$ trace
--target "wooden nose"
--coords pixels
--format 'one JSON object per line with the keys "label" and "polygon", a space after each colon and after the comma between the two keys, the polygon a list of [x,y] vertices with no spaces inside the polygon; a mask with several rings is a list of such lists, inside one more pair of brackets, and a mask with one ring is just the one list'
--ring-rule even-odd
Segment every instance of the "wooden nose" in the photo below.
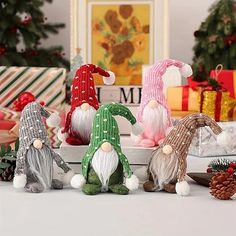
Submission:
{"label": "wooden nose", "polygon": [[113,149],[112,145],[108,142],[104,142],[101,146],[101,149],[105,152],[109,152],[113,150]]}
{"label": "wooden nose", "polygon": [[33,146],[37,149],[41,149],[43,145],[41,140],[37,139],[35,141],[34,139]]}
{"label": "wooden nose", "polygon": [[151,100],[150,102],[149,100],[148,106],[153,109],[158,107],[159,104],[158,103],[156,100]]}
{"label": "wooden nose", "polygon": [[81,105],[81,108],[83,111],[87,111],[89,109],[90,105],[88,103],[84,103]]}

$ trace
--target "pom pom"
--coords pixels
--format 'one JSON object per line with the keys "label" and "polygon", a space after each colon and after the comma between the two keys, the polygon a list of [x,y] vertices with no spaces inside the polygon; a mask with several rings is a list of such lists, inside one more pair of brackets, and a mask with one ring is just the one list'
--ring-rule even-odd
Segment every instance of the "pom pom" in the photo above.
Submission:
{"label": "pom pom", "polygon": [[49,118],[46,119],[46,124],[50,127],[58,127],[60,125],[61,119],[58,114],[54,113],[52,113]]}
{"label": "pom pom", "polygon": [[137,177],[141,183],[143,183],[147,181],[148,181],[148,176],[149,178],[148,173],[148,168],[145,166],[138,168],[134,171],[134,175],[137,176]]}
{"label": "pom pom", "polygon": [[176,193],[181,196],[185,196],[189,195],[190,192],[190,188],[189,184],[185,181],[180,181],[182,182],[177,182],[176,185]]}
{"label": "pom pom", "polygon": [[82,187],[86,182],[85,177],[84,179],[83,175],[77,174],[73,176],[70,183],[72,187],[77,189]]}
{"label": "pom pom", "polygon": [[169,145],[165,145],[162,149],[163,153],[167,155],[171,154],[173,150],[173,148]]}
{"label": "pom pom", "polygon": [[222,131],[217,137],[217,143],[222,146],[225,147],[231,146],[231,143],[232,141],[229,134],[225,131]]}
{"label": "pom pom", "polygon": [[139,181],[137,177],[135,175],[131,175],[131,177],[127,178],[126,177],[125,186],[131,191],[138,189],[139,185]]}
{"label": "pom pom", "polygon": [[132,126],[132,134],[137,135],[135,136],[142,134],[143,130],[143,128],[141,124],[142,123],[137,123],[137,122],[133,125]]}
{"label": "pom pom", "polygon": [[63,133],[62,130],[65,128],[60,128],[58,131],[57,135],[58,139],[62,142],[65,142],[68,137],[68,133],[67,132]]}
{"label": "pom pom", "polygon": [[74,171],[70,170],[64,175],[63,180],[63,184],[65,185],[69,185],[72,179],[75,174]]}
{"label": "pom pom", "polygon": [[183,77],[186,78],[190,77],[193,73],[191,66],[187,64],[185,64],[181,69],[180,67],[180,72]]}
{"label": "pom pom", "polygon": [[110,76],[108,77],[103,76],[103,81],[105,85],[113,85],[115,82],[115,75],[112,71],[108,71],[108,72]]}
{"label": "pom pom", "polygon": [[17,189],[20,189],[25,187],[26,183],[26,175],[22,174],[23,175],[15,175],[13,181],[13,187]]}

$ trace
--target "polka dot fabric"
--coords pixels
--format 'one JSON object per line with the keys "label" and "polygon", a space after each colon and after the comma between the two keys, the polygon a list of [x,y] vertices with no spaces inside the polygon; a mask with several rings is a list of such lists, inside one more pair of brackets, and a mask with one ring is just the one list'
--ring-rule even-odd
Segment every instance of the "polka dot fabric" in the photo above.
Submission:
{"label": "polka dot fabric", "polygon": [[112,103],[110,104],[104,105],[100,107],[95,116],[89,147],[82,161],[82,173],[86,179],[87,175],[89,164],[94,154],[100,147],[104,142],[108,142],[112,144],[117,153],[126,173],[130,177],[132,173],[130,168],[129,163],[126,157],[122,152],[120,144],[120,138],[119,129],[116,121],[113,116],[119,115],[125,117],[133,126],[136,122],[135,118],[128,108],[118,103]]}

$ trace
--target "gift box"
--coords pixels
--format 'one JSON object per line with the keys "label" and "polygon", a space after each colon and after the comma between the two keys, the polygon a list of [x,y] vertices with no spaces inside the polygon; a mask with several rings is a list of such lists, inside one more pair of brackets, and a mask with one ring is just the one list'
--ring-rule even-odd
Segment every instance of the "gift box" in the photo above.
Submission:
{"label": "gift box", "polygon": [[236,98],[236,70],[220,70],[222,71],[216,70],[212,70],[210,74],[210,75],[212,78],[216,78],[218,82],[222,85],[222,87],[229,91],[230,95],[232,98]]}
{"label": "gift box", "polygon": [[65,88],[66,70],[62,68],[54,68],[32,67],[10,67],[0,66],[0,103],[2,107],[11,107],[13,103],[18,97],[22,92],[27,91],[31,93],[36,97],[38,101],[43,101],[47,107],[50,107],[56,109],[60,109],[65,101]]}
{"label": "gift box", "polygon": [[[195,134],[189,149],[189,154],[192,155],[201,157],[222,156],[232,155],[236,155],[236,141],[232,148],[226,148],[217,143],[217,137],[212,131],[209,127],[202,127],[197,130]],[[236,122],[232,121],[228,122],[218,122],[222,129],[227,132],[230,136],[235,137],[236,133]]]}
{"label": "gift box", "polygon": [[[19,131],[19,128],[20,112],[16,112],[8,108],[1,108],[0,106],[0,114],[1,112],[4,114],[3,118],[5,119],[0,119],[0,144],[10,144],[14,143],[19,136],[18,129]],[[57,148],[60,147],[61,142],[59,140],[57,136],[58,131],[60,127],[55,127],[53,128],[49,127],[48,128],[46,124],[47,132],[48,130],[49,139],[53,148]],[[51,113],[55,112],[59,113],[62,121],[62,125],[63,125],[65,118],[65,112],[63,108],[60,111],[60,112],[54,109],[49,108],[45,108]]]}
{"label": "gift box", "polygon": [[217,121],[228,121],[233,118],[232,117],[232,110],[235,104],[233,103],[235,103],[231,97],[230,99],[230,95],[228,91],[215,91],[206,89],[201,92],[200,107],[200,112],[201,112],[209,116]]}
{"label": "gift box", "polygon": [[190,87],[186,85],[186,86],[171,87],[167,88],[167,101],[169,106],[172,111],[199,111],[199,106],[200,108],[199,101],[199,88],[198,88],[195,90]]}

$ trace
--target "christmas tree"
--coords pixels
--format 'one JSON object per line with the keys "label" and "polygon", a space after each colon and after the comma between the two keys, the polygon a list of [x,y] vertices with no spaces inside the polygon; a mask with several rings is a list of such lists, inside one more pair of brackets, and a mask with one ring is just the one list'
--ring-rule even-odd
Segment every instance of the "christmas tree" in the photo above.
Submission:
{"label": "christmas tree", "polygon": [[193,68],[194,72],[194,79],[197,81],[204,81],[208,79],[210,71],[213,69],[215,69],[218,64],[222,64],[224,69],[236,69],[236,0],[218,0],[209,10],[210,14],[203,23],[202,21],[200,28],[194,34],[196,41],[194,48]]}
{"label": "christmas tree", "polygon": [[[47,19],[41,9],[45,2],[51,3],[53,0],[1,0],[0,5],[0,65],[13,66],[36,66],[59,67],[64,67],[69,68],[69,62],[63,57],[62,48],[61,46],[56,46],[48,48],[44,48],[40,46],[42,40],[47,39],[50,34],[57,34],[62,27],[63,29],[65,25],[60,23],[54,24],[47,23]],[[19,48],[23,46],[23,48]]]}

